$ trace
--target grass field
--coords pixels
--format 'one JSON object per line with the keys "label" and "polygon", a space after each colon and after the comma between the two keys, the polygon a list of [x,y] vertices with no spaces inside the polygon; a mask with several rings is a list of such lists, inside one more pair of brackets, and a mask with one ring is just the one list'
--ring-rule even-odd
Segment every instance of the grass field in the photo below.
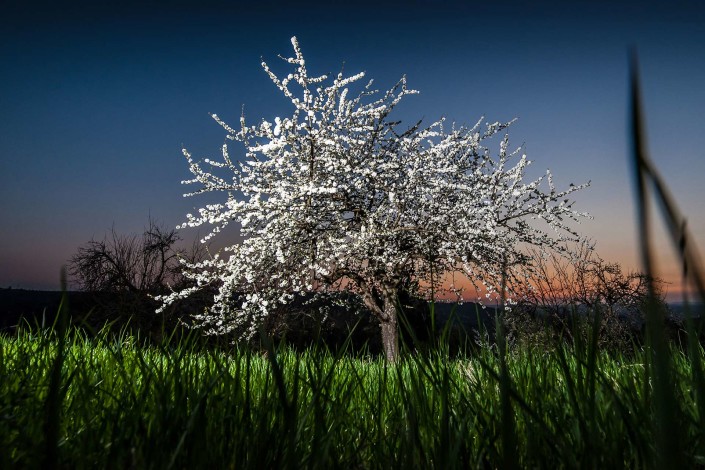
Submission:
{"label": "grass field", "polygon": [[[449,359],[442,349],[426,354],[405,354],[401,363],[392,366],[381,359],[311,350],[300,354],[284,348],[261,354],[246,350],[205,348],[191,341],[143,347],[136,338],[99,336],[91,338],[74,330],[65,335],[25,329],[0,340],[0,467],[131,468],[295,468],[512,467],[655,467],[665,451],[689,467],[705,464],[705,433],[701,377],[704,352],[700,346],[687,352],[671,348],[667,358],[674,402],[668,405],[678,426],[665,430],[658,411],[665,406],[655,402],[652,356],[642,348],[625,355],[601,353],[588,344],[534,350],[526,348],[499,353],[496,347],[486,346],[470,357]],[[673,437],[671,444],[658,437],[665,431]]]}

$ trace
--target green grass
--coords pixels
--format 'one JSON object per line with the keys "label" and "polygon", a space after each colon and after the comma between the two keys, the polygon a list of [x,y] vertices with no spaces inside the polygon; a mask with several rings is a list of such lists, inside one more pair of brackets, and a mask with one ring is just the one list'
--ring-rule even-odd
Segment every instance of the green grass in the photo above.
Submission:
{"label": "green grass", "polygon": [[[134,337],[90,338],[74,330],[59,338],[53,333],[24,330],[0,340],[0,467],[45,468],[49,455],[59,467],[82,468],[280,468],[475,467],[517,465],[524,467],[652,467],[658,463],[658,409],[654,401],[652,357],[641,349],[628,356],[603,353],[588,346],[562,346],[549,351],[525,349],[507,351],[505,365],[494,347],[484,347],[471,357],[450,360],[440,352],[407,356],[397,365],[388,365],[381,359],[336,355],[317,349],[298,354],[286,348],[263,355],[244,350],[219,351],[187,341],[144,348]],[[693,385],[698,375],[688,354],[672,348],[668,357],[673,385],[676,432],[680,459],[689,467],[705,463],[702,450],[705,439],[701,403],[703,389]],[[694,351],[699,365],[705,353],[699,345]],[[60,358],[60,381],[52,372]]]}

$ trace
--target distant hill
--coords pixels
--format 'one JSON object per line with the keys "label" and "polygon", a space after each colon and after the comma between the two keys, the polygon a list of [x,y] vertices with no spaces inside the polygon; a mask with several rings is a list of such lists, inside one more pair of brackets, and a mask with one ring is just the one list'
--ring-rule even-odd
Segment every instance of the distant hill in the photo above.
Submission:
{"label": "distant hill", "polygon": [[694,317],[700,317],[705,315],[705,304],[699,302],[686,304],[679,302],[677,303],[669,303],[668,305],[669,309],[673,316],[677,318],[685,318],[689,314]]}
{"label": "distant hill", "polygon": [[[149,299],[141,303],[130,304],[130,309],[111,309],[110,306],[117,305],[120,301],[119,294],[104,294],[72,291],[68,293],[69,312],[74,319],[83,319],[90,312],[90,322],[94,328],[99,328],[107,322],[115,320],[118,325],[124,324],[129,318],[132,326],[142,331],[158,328],[161,324],[159,316],[149,314],[154,311],[154,306]],[[0,288],[0,331],[11,330],[23,321],[49,325],[53,324],[63,294],[58,291],[42,291]],[[480,329],[488,333],[491,339],[494,335],[496,307],[492,306],[483,307],[477,303],[469,302],[461,304],[437,302],[435,308],[435,332],[441,332],[448,325],[454,336],[474,335]],[[430,330],[431,324],[431,316],[423,301],[420,301],[420,309],[413,313],[414,328],[421,327],[425,323]],[[681,325],[686,313],[686,307],[682,304],[670,304],[670,321],[674,326]],[[705,310],[702,304],[689,305],[689,310],[694,317],[705,318]],[[181,312],[185,314],[201,305],[197,300]],[[376,330],[376,320],[369,318],[369,335]],[[349,316],[345,312],[341,312],[340,321]],[[142,315],[135,320],[132,316],[136,313]]]}
{"label": "distant hill", "polygon": [[[43,318],[46,324],[52,324],[58,310],[63,293],[59,291],[44,291],[4,288],[0,290],[0,329],[5,329],[16,326],[23,318],[32,323],[36,321],[41,323]],[[72,312],[85,313],[90,309],[93,303],[92,294],[84,292],[68,292],[68,303]]]}
{"label": "distant hill", "polygon": [[477,303],[471,302],[466,302],[461,304],[442,302],[435,302],[434,307],[437,322],[436,329],[441,331],[449,320],[453,326],[462,328],[468,331],[477,330],[480,324],[486,332],[493,332],[495,327],[495,318],[496,308],[488,306],[484,307]]}
{"label": "distant hill", "polygon": [[[62,292],[58,291],[45,291],[5,288],[0,288],[0,329],[7,329],[15,326],[24,318],[31,323],[43,321],[47,324],[51,324],[56,316],[61,300]],[[437,302],[435,306],[436,324],[437,330],[441,330],[449,320],[457,326],[469,331],[477,328],[480,323],[489,331],[494,331],[494,319],[495,311],[494,307],[483,308],[478,304],[470,302],[460,304]],[[96,305],[96,293],[77,291],[68,291],[68,298],[69,311],[73,317],[82,316],[89,312]]]}

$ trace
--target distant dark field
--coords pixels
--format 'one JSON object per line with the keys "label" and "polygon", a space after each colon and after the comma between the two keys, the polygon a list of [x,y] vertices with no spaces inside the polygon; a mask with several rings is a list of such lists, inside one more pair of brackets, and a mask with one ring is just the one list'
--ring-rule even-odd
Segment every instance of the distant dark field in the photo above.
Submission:
{"label": "distant dark field", "polygon": [[[17,325],[23,317],[32,323],[36,320],[41,322],[44,317],[47,323],[51,323],[55,317],[61,300],[62,293],[58,291],[39,291],[19,289],[0,289],[0,326],[3,330]],[[88,312],[94,302],[92,294],[83,292],[69,292],[68,297],[71,310],[77,314]]]}
{"label": "distant dark field", "polygon": [[[25,322],[31,325],[42,324],[49,326],[53,323],[60,304],[62,292],[58,291],[39,291],[19,289],[0,289],[0,331],[11,331],[18,325]],[[91,324],[98,329],[102,326],[101,322],[117,321],[122,324],[132,315],[136,313],[158,324],[161,318],[156,315],[152,316],[148,305],[140,304],[141,312],[120,310],[116,313],[106,312],[106,305],[117,304],[123,301],[117,294],[70,291],[68,295],[69,312],[75,323],[80,323],[88,317]],[[493,335],[495,326],[495,308],[489,305],[484,309],[474,302],[468,302],[461,305],[446,303],[435,303],[435,314],[436,329],[440,332],[451,318],[454,329],[468,333],[471,337],[480,330]],[[702,316],[703,308],[702,304],[685,305],[681,303],[668,304],[669,314],[669,329],[679,329],[686,312],[697,318]],[[431,327],[430,312],[425,311],[419,321]],[[369,327],[375,328],[376,324],[371,320]],[[142,317],[142,327],[146,323]]]}
{"label": "distant dark field", "polygon": [[[58,291],[38,291],[19,289],[0,289],[0,331],[10,331],[20,324],[25,323],[51,326],[54,320],[60,304],[62,293]],[[101,327],[100,321],[104,322],[117,321],[122,324],[132,315],[139,315],[144,326],[144,317],[156,324],[161,320],[157,314],[151,315],[150,305],[143,303],[139,305],[140,311],[121,308],[112,313],[106,311],[106,306],[124,301],[119,294],[70,291],[68,295],[68,310],[74,322],[79,324],[87,317],[91,325],[97,329]],[[468,302],[461,305],[446,303],[436,303],[434,315],[436,330],[442,330],[451,318],[454,329],[466,332],[471,335],[481,329],[493,335],[495,319],[495,308],[489,306],[484,309],[476,303]],[[420,322],[431,328],[431,316],[429,310],[416,314],[415,321],[418,327]],[[367,319],[363,318],[364,327],[375,329],[377,324],[371,316]],[[351,327],[357,319],[352,317],[349,321]],[[339,317],[336,321],[346,320]],[[296,303],[291,307],[296,309]]]}

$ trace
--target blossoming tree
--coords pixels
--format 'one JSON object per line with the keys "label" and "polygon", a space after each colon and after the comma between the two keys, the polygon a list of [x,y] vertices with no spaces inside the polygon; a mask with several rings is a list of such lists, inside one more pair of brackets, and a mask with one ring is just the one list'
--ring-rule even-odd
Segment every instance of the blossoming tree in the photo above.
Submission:
{"label": "blossoming tree", "polygon": [[293,69],[287,76],[279,76],[263,61],[262,68],[292,105],[292,115],[248,126],[243,116],[238,131],[213,115],[231,140],[244,145],[244,156],[232,158],[227,144],[222,147],[222,160],[198,162],[184,149],[193,179],[183,182],[199,184],[199,188],[186,196],[217,192],[228,196],[222,203],[205,205],[197,215],[188,214],[184,227],[211,226],[204,243],[234,221],[239,227],[243,240],[202,262],[184,265],[186,274],[196,281],[196,286],[161,297],[165,305],[207,286],[216,289],[213,307],[194,318],[210,335],[238,331],[251,335],[274,306],[287,303],[296,295],[345,289],[358,294],[380,323],[386,358],[397,359],[397,292],[411,278],[427,288],[439,288],[449,274],[460,275],[490,294],[530,273],[531,260],[526,254],[526,246],[560,250],[564,241],[579,238],[567,223],[584,215],[575,211],[566,196],[582,187],[573,185],[560,192],[553,185],[550,173],[534,181],[523,181],[529,160],[517,150],[510,153],[506,134],[500,142],[498,156],[494,159],[483,141],[503,131],[509,124],[477,124],[473,127],[447,126],[442,119],[424,128],[419,123],[404,130],[388,116],[404,97],[418,92],[408,89],[405,77],[382,95],[372,88],[372,80],[352,98],[350,88],[365,75],[310,76],[297,40],[292,38],[294,57],[284,59]]}

